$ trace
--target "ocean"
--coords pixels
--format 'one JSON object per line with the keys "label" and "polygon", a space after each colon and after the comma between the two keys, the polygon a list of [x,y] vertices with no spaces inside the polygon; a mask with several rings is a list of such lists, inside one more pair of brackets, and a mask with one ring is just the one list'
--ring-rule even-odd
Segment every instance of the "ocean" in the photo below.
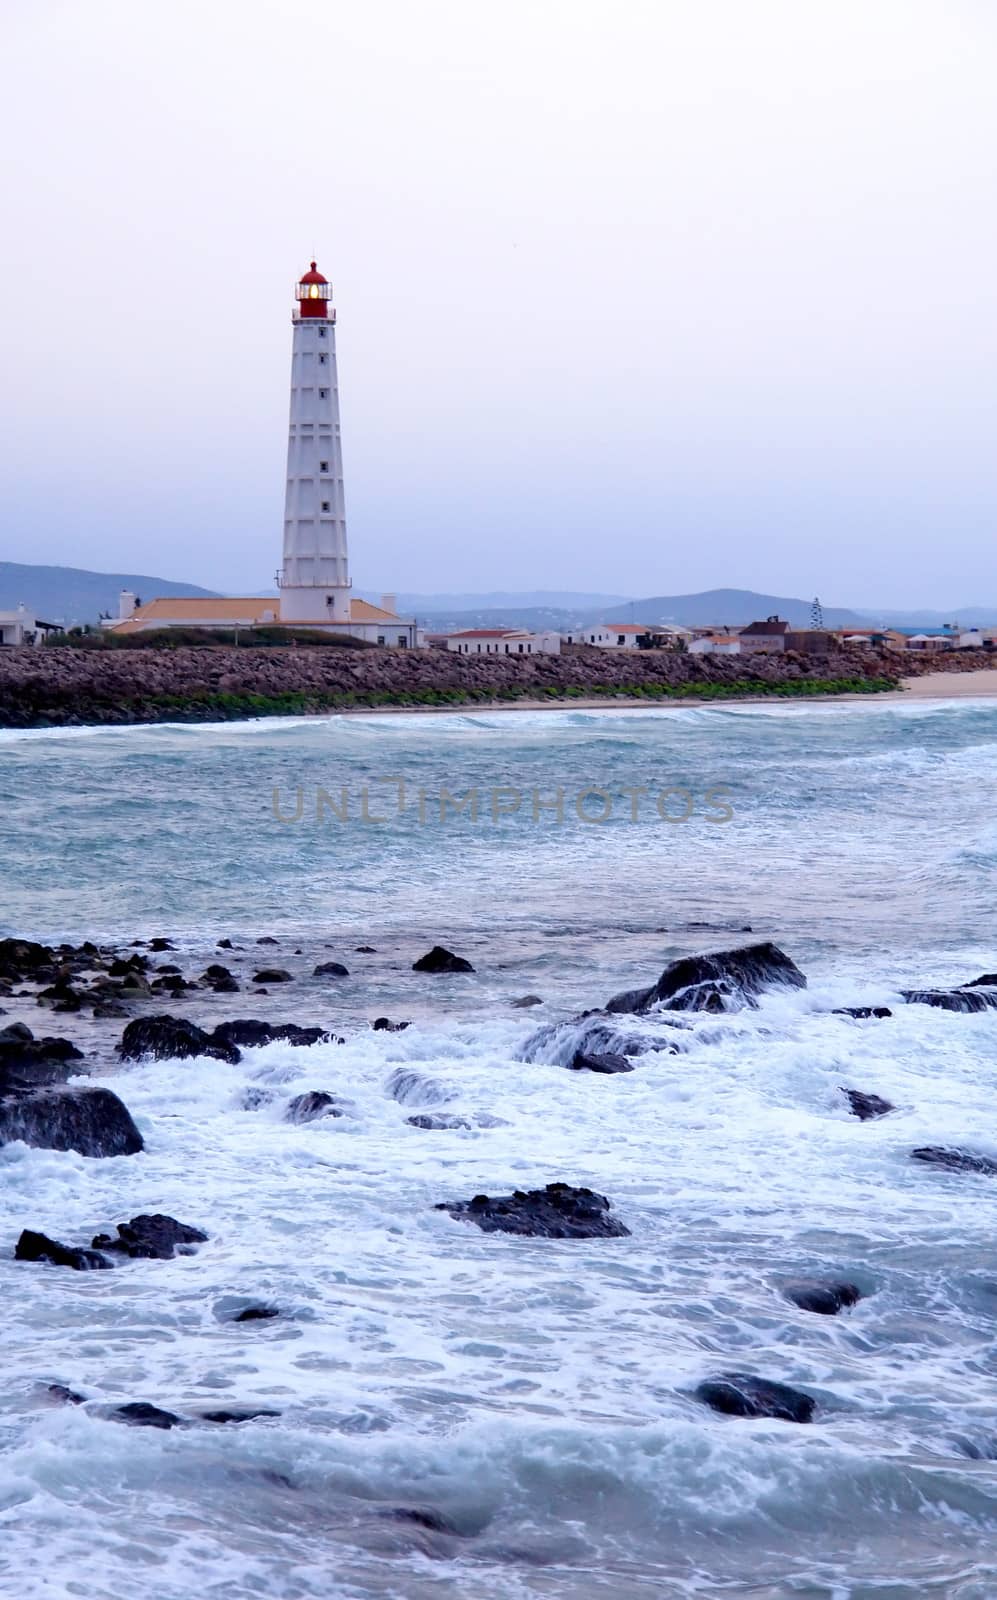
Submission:
{"label": "ocean", "polygon": [[[345,716],[218,725],[0,732],[0,934],[116,946],[165,935],[187,977],[221,959],[239,980],[238,994],[192,993],[159,1008],[206,1022],[248,1016],[329,1027],[330,1041],[244,1049],[241,1060],[117,1061],[122,1022],[44,1013],[31,998],[0,997],[6,1016],[75,1040],[136,1118],[144,1152],[100,1160],[12,1143],[0,1148],[0,1278],[5,1334],[0,1406],[0,1578],[21,1597],[408,1600],[629,1600],[629,1596],[831,1600],[991,1600],[997,1590],[997,1178],[912,1162],[916,1146],[968,1146],[993,1157],[997,1010],[966,1014],[901,1002],[900,989],[950,988],[997,969],[997,701],[823,704]],[[763,993],[756,1008],[639,1020],[631,1073],[569,1072],[572,1027],[532,1036],[656,977],[677,956],[770,940],[797,962],[809,986]],[[560,1241],[484,1232],[437,1205],[563,1181],[605,1194],[629,1237]],[[22,1227],[78,1243],[133,1214],[165,1212],[208,1233],[196,1254],[88,1274],[12,1259]],[[811,1425],[715,1414],[694,1396],[703,1378],[744,1371],[800,1388],[818,1401]],[[798,1309],[782,1290],[799,1277],[853,1282],[862,1299],[834,1317]],[[334,1095],[342,1114],[299,1125],[284,1120],[291,1098],[311,1089]],[[112,1408],[143,1400],[184,1418],[173,1430],[121,1426]],[[473,973],[421,974],[412,964],[436,943],[471,961]],[[843,1087],[886,1097],[896,1109],[866,1123],[850,1114]],[[222,1426],[200,1420],[219,1406],[278,1413]],[[888,1019],[836,1014],[841,1006],[887,1006]],[[261,967],[288,970],[290,982],[253,984]],[[54,1404],[49,1385],[67,1385],[83,1403]],[[341,961],[348,977],[312,977],[324,961]],[[235,1322],[257,1303],[280,1315]],[[380,1015],[410,1026],[374,1032]]]}

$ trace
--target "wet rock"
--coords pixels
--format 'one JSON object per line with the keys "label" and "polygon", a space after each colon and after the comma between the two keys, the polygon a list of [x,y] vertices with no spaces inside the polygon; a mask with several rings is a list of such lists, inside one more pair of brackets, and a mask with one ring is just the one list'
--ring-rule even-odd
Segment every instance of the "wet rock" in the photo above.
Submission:
{"label": "wet rock", "polygon": [[234,1064],[241,1060],[240,1051],[233,1045],[210,1035],[191,1021],[166,1015],[138,1018],[127,1024],[117,1051],[123,1059],[138,1060],[147,1057],[164,1060],[196,1058],[204,1056]]}
{"label": "wet rock", "polygon": [[67,982],[60,982],[40,990],[36,997],[36,1003],[40,1006],[45,1006],[57,1012],[72,1013],[80,1011],[84,1003],[84,997]]}
{"label": "wet rock", "polygon": [[997,1008],[997,989],[962,988],[954,990],[923,990],[903,991],[902,997],[908,1004],[920,1004],[953,1012],[974,1013]]}
{"label": "wet rock", "polygon": [[216,948],[229,950],[235,948],[230,938],[225,937],[220,939],[216,942]]}
{"label": "wet rock", "polygon": [[303,1026],[292,1023],[276,1024],[250,1019],[233,1019],[220,1024],[213,1030],[212,1039],[222,1044],[251,1048],[263,1045],[276,1040],[303,1047],[317,1043],[330,1037],[328,1030],[319,1026]]}
{"label": "wet rock", "polygon": [[993,1176],[997,1174],[997,1160],[979,1153],[956,1147],[919,1147],[910,1152],[912,1159],[952,1171],[967,1172]]}
{"label": "wet rock", "polygon": [[332,1095],[321,1091],[307,1091],[290,1100],[285,1113],[285,1121],[298,1124],[307,1123],[325,1117],[339,1117],[343,1115],[343,1110]]}
{"label": "wet rock", "polygon": [[530,1008],[544,1003],[543,998],[533,993],[511,999],[510,1004],[513,1008],[520,1009]]}
{"label": "wet rock", "polygon": [[231,1320],[237,1323],[246,1323],[250,1322],[276,1319],[281,1315],[278,1308],[266,1305],[250,1305],[242,1310]]}
{"label": "wet rock", "polygon": [[568,1020],[546,1024],[529,1037],[519,1051],[519,1058],[527,1062],[570,1066],[578,1054],[594,1056],[613,1055],[626,1058],[654,1050],[676,1052],[678,1044],[663,1038],[650,1038],[623,1032],[603,1011],[595,1010],[583,1013]]}
{"label": "wet rock", "polygon": [[117,1407],[109,1414],[111,1419],[132,1426],[141,1426],[167,1430],[183,1425],[183,1418],[146,1402],[134,1402]]}
{"label": "wet rock", "polygon": [[335,961],[321,963],[314,968],[313,977],[335,977],[340,978],[349,977],[349,971],[343,964]]}
{"label": "wet rock", "polygon": [[278,1410],[262,1408],[248,1409],[237,1408],[209,1411],[200,1413],[201,1420],[216,1424],[239,1423],[262,1417],[278,1417],[282,1414]]}
{"label": "wet rock", "polygon": [[475,970],[470,962],[441,946],[437,945],[413,964],[413,971],[432,973],[467,973]]}
{"label": "wet rock", "polygon": [[893,1014],[890,1008],[885,1006],[848,1006],[833,1008],[832,1015],[845,1015],[857,1019],[879,1019],[890,1018]]}
{"label": "wet rock", "polygon": [[426,1077],[411,1069],[399,1068],[390,1075],[385,1086],[388,1093],[401,1104],[430,1106],[443,1104],[455,1097],[455,1092],[450,1086]]}
{"label": "wet rock", "polygon": [[25,1025],[17,1023],[0,1032],[0,1095],[65,1081],[83,1070],[74,1064],[83,1059],[83,1053],[68,1040],[55,1037],[35,1039]]}
{"label": "wet rock", "polygon": [[128,1222],[117,1225],[117,1239],[105,1234],[96,1235],[92,1242],[95,1249],[113,1251],[132,1258],[169,1260],[176,1256],[193,1254],[195,1246],[206,1241],[209,1236],[199,1229],[180,1223],[170,1216],[162,1214],[143,1214],[133,1218]]}
{"label": "wet rock", "polygon": [[85,1156],[100,1158],[135,1154],[144,1148],[142,1137],[124,1104],[111,1090],[98,1087],[35,1089],[0,1101],[0,1145],[19,1139],[31,1147],[76,1152]]}
{"label": "wet rock", "polygon": [[279,944],[279,941],[275,938],[271,936],[261,936],[255,942],[260,945],[266,945],[275,946]]}
{"label": "wet rock", "polygon": [[963,985],[958,988],[997,987],[997,974],[984,974]]}
{"label": "wet rock", "polygon": [[851,1112],[861,1120],[870,1120],[884,1116],[895,1109],[894,1104],[877,1095],[843,1087],[841,1091],[848,1101]]}
{"label": "wet rock", "polygon": [[726,1373],[700,1383],[695,1391],[696,1398],[716,1411],[729,1415],[750,1418],[770,1418],[797,1423],[810,1423],[817,1405],[814,1398],[792,1387],[744,1373]]}
{"label": "wet rock", "polygon": [[801,1309],[823,1315],[835,1315],[844,1308],[854,1305],[861,1297],[861,1291],[853,1284],[842,1282],[825,1283],[815,1280],[798,1280],[784,1286],[782,1292],[785,1298]]}
{"label": "wet rock", "polygon": [[34,1036],[31,1029],[22,1022],[15,1022],[0,1029],[0,1047],[10,1044],[33,1043]]}
{"label": "wet rock", "polygon": [[378,1031],[399,1032],[408,1028],[412,1024],[408,1021],[395,1022],[386,1017],[382,1016],[375,1019],[372,1024],[373,1031]]}
{"label": "wet rock", "polygon": [[633,1065],[623,1055],[611,1052],[597,1053],[588,1053],[578,1050],[569,1063],[569,1069],[575,1071],[588,1071],[599,1074],[614,1074],[634,1071]]}
{"label": "wet rock", "polygon": [[366,945],[355,947],[355,953],[376,953],[376,948]]}
{"label": "wet rock", "polygon": [[553,1183],[540,1190],[516,1191],[509,1195],[496,1197],[479,1195],[467,1202],[445,1202],[437,1204],[435,1208],[449,1213],[452,1217],[473,1222],[484,1231],[557,1239],[597,1238],[629,1236],[630,1231],[623,1223],[610,1215],[611,1203],[607,1198],[587,1188],[576,1188],[563,1183]]}
{"label": "wet rock", "polygon": [[175,973],[167,973],[152,980],[150,986],[151,993],[167,993],[173,996],[178,996],[193,987],[182,975]]}
{"label": "wet rock", "polygon": [[65,1404],[79,1405],[85,1403],[86,1397],[63,1384],[54,1383],[47,1386],[47,1393],[54,1401]]}
{"label": "wet rock", "polygon": [[243,1095],[241,1101],[241,1108],[247,1111],[256,1111],[264,1108],[272,1103],[275,1097],[272,1091],[258,1087],[250,1087]]}
{"label": "wet rock", "polygon": [[386,1519],[415,1525],[433,1532],[460,1537],[462,1532],[452,1522],[436,1509],[427,1507],[390,1507],[380,1509],[377,1514]]}
{"label": "wet rock", "polygon": [[416,1128],[436,1131],[472,1128],[472,1123],[466,1118],[455,1114],[435,1113],[424,1113],[411,1116],[406,1119],[407,1123]]}
{"label": "wet rock", "polygon": [[111,962],[107,969],[108,975],[113,978],[123,978],[132,976],[135,972],[140,972],[147,968],[148,964],[147,958],[136,953],[131,957],[124,959],[117,959]]}
{"label": "wet rock", "polygon": [[290,973],[283,969],[272,968],[259,970],[253,977],[254,983],[263,985],[293,981]]}
{"label": "wet rock", "polygon": [[176,947],[169,938],[158,936],[149,940],[149,949],[155,952],[160,952],[172,950]]}
{"label": "wet rock", "polygon": [[239,991],[239,985],[231,972],[221,964],[212,963],[202,975],[202,979],[215,993],[230,993]]}
{"label": "wet rock", "polygon": [[613,997],[604,1008],[610,1012],[644,1013],[657,1005],[671,1010],[719,1012],[755,1006],[759,995],[775,987],[804,988],[807,979],[787,955],[772,943],[766,942],[733,950],[686,957],[670,963],[656,983],[647,988],[626,991]]}
{"label": "wet rock", "polygon": [[66,1246],[40,1233],[25,1229],[21,1233],[15,1248],[15,1259],[20,1261],[45,1262],[79,1271],[100,1270],[110,1269],[114,1264],[96,1250]]}

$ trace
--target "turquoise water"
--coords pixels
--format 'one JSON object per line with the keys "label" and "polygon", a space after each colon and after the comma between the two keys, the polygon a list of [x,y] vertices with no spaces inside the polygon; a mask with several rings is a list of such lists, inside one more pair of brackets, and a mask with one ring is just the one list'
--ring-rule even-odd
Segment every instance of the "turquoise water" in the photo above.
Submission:
{"label": "turquoise water", "polygon": [[[0,1391],[0,1574],[20,1594],[163,1600],[350,1597],[619,1600],[633,1595],[988,1600],[997,1592],[996,1181],[918,1167],[909,1150],[924,1143],[966,1143],[993,1154],[997,1013],[953,1014],[900,1003],[899,987],[959,983],[995,968],[997,703],[864,703],[828,706],[340,717],[207,726],[0,734],[0,930],[49,939],[173,937],[184,972],[195,976],[227,935],[241,993],[185,1001],[187,1012],[331,1022],[345,1043],[246,1050],[242,1061],[116,1063],[118,1024],[57,1017],[128,1104],[147,1141],[142,1155],[105,1161],[11,1145],[0,1149],[0,1292],[6,1312]],[[769,995],[757,1011],[689,1018],[674,1055],[647,1023],[649,1048],[627,1076],[603,1077],[521,1057],[532,1031],[654,977],[675,954],[748,941],[773,937],[809,975],[808,989]],[[631,1237],[578,1244],[487,1235],[434,1209],[437,1202],[558,1179],[589,1183],[611,1198]],[[10,1260],[22,1226],[79,1242],[115,1220],[162,1209],[210,1234],[197,1256],[85,1275]],[[821,1403],[813,1427],[716,1417],[691,1399],[700,1378],[729,1367],[800,1385]],[[282,1415],[227,1428],[126,1429],[106,1419],[109,1406],[137,1399],[193,1416],[213,1404],[264,1406]],[[864,1293],[854,1310],[826,1319],[789,1306],[779,1285],[800,1274],[852,1279]],[[283,1120],[289,1098],[311,1088],[336,1094],[346,1114],[302,1127]],[[473,975],[427,980],[411,963],[437,940],[471,958]],[[294,980],[264,997],[251,992],[259,936]],[[842,1084],[889,1097],[897,1111],[869,1124],[847,1115]],[[274,1321],[234,1326],[230,1309],[261,1298],[282,1308]],[[397,1506],[433,1508],[450,1532],[391,1519]],[[856,1023],[833,1006],[890,1004],[891,1020]],[[464,1126],[428,1132],[407,1119],[441,1106]],[[342,959],[351,975],[333,987],[311,976],[316,959]],[[44,1396],[53,1381],[80,1391],[84,1406],[53,1407]],[[379,1013],[412,1021],[404,1033],[371,1032]],[[440,817],[441,789],[470,801]],[[38,1027],[33,1001],[2,1000]]]}

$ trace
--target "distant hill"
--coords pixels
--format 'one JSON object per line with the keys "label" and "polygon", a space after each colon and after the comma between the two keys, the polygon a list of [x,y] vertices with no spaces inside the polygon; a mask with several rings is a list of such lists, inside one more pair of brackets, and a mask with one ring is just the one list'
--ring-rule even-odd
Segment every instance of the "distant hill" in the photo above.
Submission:
{"label": "distant hill", "polygon": [[997,605],[973,605],[964,607],[955,607],[945,611],[931,610],[889,610],[880,611],[862,610],[861,615],[863,620],[877,624],[901,628],[940,629],[947,623],[958,622],[965,628],[997,626]]}
{"label": "distant hill", "polygon": [[[812,601],[764,594],[738,589],[716,589],[694,594],[656,597],[628,602],[622,614],[610,618],[594,610],[586,620],[633,621],[639,623],[673,623],[698,626],[711,623],[742,625],[776,614],[795,626],[809,626]],[[830,626],[859,625],[862,619],[859,612],[839,607],[823,606],[824,622]]]}
{"label": "distant hill", "polygon": [[[573,613],[629,603],[623,597],[596,592],[542,591],[423,594],[397,592],[396,597],[400,612],[408,615],[443,614],[505,610],[565,610]],[[376,591],[365,588],[356,592],[377,604],[388,590]]]}
{"label": "distant hill", "polygon": [[144,599],[160,596],[216,597],[216,592],[192,584],[172,581],[148,575],[97,572],[60,566],[40,566],[0,561],[0,610],[12,609],[22,603],[40,619],[72,625],[96,621],[102,611],[117,616],[120,589],[128,589]]}

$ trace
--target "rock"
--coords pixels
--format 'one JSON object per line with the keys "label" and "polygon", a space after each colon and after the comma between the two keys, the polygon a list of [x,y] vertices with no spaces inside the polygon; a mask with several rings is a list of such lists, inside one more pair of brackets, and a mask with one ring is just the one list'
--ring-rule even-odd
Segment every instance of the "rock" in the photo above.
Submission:
{"label": "rock", "polygon": [[98,1087],[35,1089],[0,1102],[0,1145],[20,1139],[31,1147],[75,1152],[85,1156],[100,1158],[135,1154],[144,1148],[142,1137],[124,1104],[111,1090]]}
{"label": "rock", "polygon": [[629,1236],[630,1231],[623,1223],[609,1215],[611,1204],[607,1198],[587,1188],[576,1188],[563,1183],[551,1183],[541,1190],[515,1191],[510,1195],[491,1198],[481,1194],[466,1202],[446,1202],[437,1204],[435,1208],[449,1213],[452,1217],[473,1222],[484,1231],[559,1239],[598,1238]]}
{"label": "rock", "polygon": [[[621,1031],[605,1012],[596,1010],[582,1013],[568,1020],[546,1024],[529,1037],[519,1051],[519,1060],[570,1067],[577,1055],[598,1057],[604,1055],[626,1058],[652,1050],[675,1052],[679,1048],[673,1041],[662,1038],[649,1038]],[[665,1018],[655,1018],[656,1022],[668,1023],[677,1029],[686,1026]]]}
{"label": "rock", "polygon": [[200,1413],[201,1420],[216,1424],[238,1423],[262,1417],[279,1417],[282,1413],[277,1410],[262,1408],[254,1409],[231,1409],[210,1411]]}
{"label": "rock", "polygon": [[256,943],[260,945],[268,945],[275,946],[279,944],[279,941],[275,938],[271,936],[262,936],[256,940]]}
{"label": "rock", "polygon": [[882,1117],[896,1108],[887,1100],[876,1095],[844,1087],[840,1090],[847,1098],[852,1113],[861,1120],[868,1120]]}
{"label": "rock", "polygon": [[254,983],[263,985],[293,981],[290,973],[283,969],[263,969],[255,974],[253,978]]}
{"label": "rock", "polygon": [[613,1074],[630,1072],[634,1070],[633,1066],[623,1055],[610,1052],[602,1053],[588,1053],[578,1050],[569,1064],[569,1069],[576,1071],[584,1070],[600,1074]]}
{"label": "rock", "polygon": [[13,1024],[0,1035],[0,1094],[8,1093],[63,1082],[81,1070],[74,1064],[83,1059],[82,1052],[68,1040],[50,1036],[35,1040],[24,1024]]}
{"label": "rock", "polygon": [[108,975],[113,978],[119,978],[128,977],[147,968],[148,964],[146,957],[137,954],[126,959],[117,959],[111,962],[107,969]]}
{"label": "rock", "polygon": [[979,1153],[955,1147],[919,1147],[910,1152],[912,1159],[953,1171],[970,1172],[985,1175],[997,1175],[997,1160]]}
{"label": "rock", "polygon": [[287,1107],[284,1120],[293,1123],[302,1124],[325,1117],[340,1117],[344,1113],[332,1095],[321,1091],[308,1091],[297,1096],[290,1101]]}
{"label": "rock", "polygon": [[816,1408],[816,1401],[807,1393],[745,1373],[726,1373],[700,1383],[695,1391],[696,1398],[717,1411],[728,1415],[751,1418],[763,1417],[798,1423],[810,1423]]}
{"label": "rock", "polygon": [[509,1002],[513,1008],[520,1009],[528,1008],[545,1003],[541,997],[534,994],[528,994],[520,997],[514,998]]}
{"label": "rock", "polygon": [[785,1298],[801,1309],[823,1315],[834,1315],[844,1308],[855,1304],[861,1297],[861,1292],[855,1285],[845,1282],[822,1283],[816,1280],[800,1280],[784,1286],[782,1291]]}
{"label": "rock", "polygon": [[117,1050],[123,1059],[138,1060],[147,1057],[166,1060],[207,1057],[235,1064],[242,1059],[239,1050],[232,1044],[219,1040],[188,1020],[167,1015],[138,1018],[129,1023],[125,1029]]}
{"label": "rock", "polygon": [[450,1086],[425,1077],[411,1069],[398,1068],[389,1077],[385,1086],[388,1093],[401,1104],[430,1106],[443,1104],[455,1097],[455,1092]]}
{"label": "rock", "polygon": [[95,1249],[114,1251],[132,1258],[169,1260],[176,1256],[194,1254],[193,1246],[207,1241],[208,1235],[197,1228],[179,1223],[171,1216],[160,1214],[143,1214],[133,1218],[128,1222],[117,1225],[117,1239],[105,1234],[95,1236],[92,1242]]}
{"label": "rock", "polygon": [[157,936],[149,940],[149,949],[155,952],[161,952],[175,949],[173,942],[168,938]]}
{"label": "rock", "polygon": [[85,1403],[86,1397],[63,1384],[54,1383],[47,1386],[47,1392],[53,1400],[65,1404],[79,1405]]}
{"label": "rock", "polygon": [[54,1011],[65,1013],[73,1013],[81,1010],[84,1002],[82,995],[69,984],[65,982],[60,982],[39,991],[36,997],[36,1003],[40,1006],[50,1007]]}
{"label": "rock", "polygon": [[377,948],[365,945],[355,947],[355,953],[376,953],[376,949]]}
{"label": "rock", "polygon": [[974,1013],[997,1008],[997,990],[964,988],[953,990],[918,990],[902,992],[902,997],[908,1004],[920,1004],[953,1012]]}
{"label": "rock", "polygon": [[275,1097],[272,1091],[258,1087],[249,1087],[241,1099],[241,1108],[247,1111],[257,1111],[271,1104]]}
{"label": "rock", "polygon": [[891,1009],[885,1006],[856,1006],[833,1008],[832,1015],[845,1015],[858,1019],[865,1019],[874,1018],[878,1019],[889,1018],[893,1015]]}
{"label": "rock", "polygon": [[432,1114],[425,1113],[411,1116],[406,1119],[407,1123],[416,1128],[439,1131],[443,1130],[468,1129],[472,1127],[472,1123],[467,1119],[458,1115],[441,1113]]}
{"label": "rock", "polygon": [[341,963],[334,961],[318,964],[313,971],[313,977],[334,977],[341,978],[350,976],[348,969]]}
{"label": "rock", "polygon": [[279,1308],[263,1305],[252,1305],[243,1309],[231,1320],[237,1323],[244,1323],[248,1322],[274,1319],[280,1316]]}
{"label": "rock", "polygon": [[179,995],[193,986],[179,974],[169,973],[152,980],[150,987],[152,992],[164,992],[174,996]]}
{"label": "rock", "polygon": [[32,1042],[34,1038],[32,1031],[24,1022],[15,1022],[0,1029],[0,1047],[8,1044],[17,1043]]}
{"label": "rock", "polygon": [[216,948],[229,950],[234,948],[231,938],[225,937],[220,939],[216,943]]}
{"label": "rock", "polygon": [[960,989],[965,988],[988,987],[997,987],[997,974],[984,974],[979,977],[963,985],[958,986]]}
{"label": "rock", "polygon": [[437,945],[413,964],[412,971],[432,973],[446,973],[471,972],[475,970],[470,962]]}
{"label": "rock", "polygon": [[131,1426],[145,1426],[166,1430],[183,1425],[183,1419],[177,1415],[161,1409],[149,1403],[143,1402],[132,1402],[116,1408],[109,1414],[112,1420],[119,1421]]}
{"label": "rock", "polygon": [[656,983],[648,988],[626,991],[612,998],[604,1009],[613,1013],[626,1012],[641,1014],[658,1005],[670,1010],[721,1012],[756,1005],[758,995],[774,987],[804,988],[807,979],[787,955],[772,943],[766,942],[733,950],[686,957],[670,963]]}
{"label": "rock", "polygon": [[276,1024],[250,1019],[235,1019],[218,1024],[210,1037],[218,1043],[250,1048],[264,1045],[276,1040],[303,1047],[317,1043],[330,1037],[328,1030],[319,1026],[302,1026],[292,1023]]}
{"label": "rock", "polygon": [[202,979],[215,993],[238,992],[240,986],[231,972],[222,965],[215,963],[208,966],[202,975]]}
{"label": "rock", "polygon": [[23,1229],[15,1248],[15,1260],[35,1262],[45,1262],[82,1271],[110,1269],[114,1264],[97,1251],[78,1247],[68,1247],[40,1233]]}
{"label": "rock", "polygon": [[462,1533],[452,1522],[436,1509],[427,1507],[387,1507],[379,1510],[377,1515],[388,1520],[410,1523],[433,1532],[460,1537]]}
{"label": "rock", "polygon": [[372,1024],[373,1031],[378,1031],[399,1032],[408,1028],[412,1024],[408,1021],[394,1022],[388,1018],[383,1016],[375,1019]]}

